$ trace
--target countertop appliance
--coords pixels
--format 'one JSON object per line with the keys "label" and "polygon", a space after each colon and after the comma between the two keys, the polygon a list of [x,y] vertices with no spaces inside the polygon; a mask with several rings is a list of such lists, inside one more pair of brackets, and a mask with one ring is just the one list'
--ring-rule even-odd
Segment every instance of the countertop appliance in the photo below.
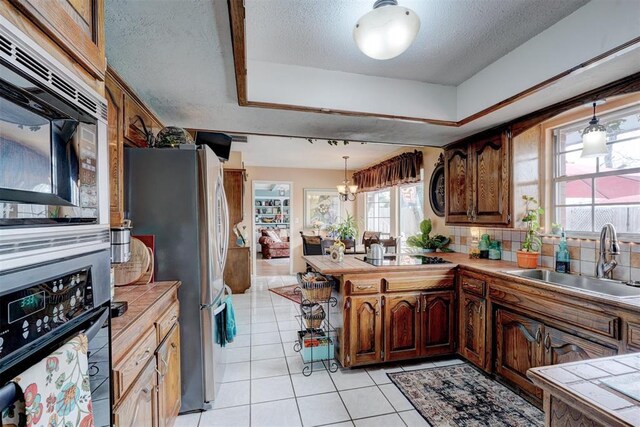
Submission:
{"label": "countertop appliance", "polygon": [[224,367],[224,350],[215,343],[215,314],[223,309],[224,287],[223,274],[229,242],[228,209],[224,189],[221,163],[211,149],[204,145],[197,147],[151,149],[125,148],[124,165],[126,188],[126,209],[133,224],[134,234],[155,234],[155,280],[179,280],[183,283],[179,289],[180,311],[182,383],[182,413],[209,409],[216,396]]}
{"label": "countertop appliance", "polygon": [[451,262],[449,262],[440,257],[423,255],[421,254],[389,254],[380,259],[374,259],[364,256],[356,256],[356,259],[366,262],[374,266],[392,266],[413,265],[436,264],[446,264]]}
{"label": "countertop appliance", "polygon": [[109,303],[109,250],[96,252],[0,274],[2,289],[0,293],[0,328],[3,332],[0,338],[0,411],[15,401],[15,386],[9,381],[59,348],[69,339],[82,332],[89,338],[89,378],[95,426],[111,426],[111,367]]}
{"label": "countertop appliance", "polygon": [[374,243],[370,245],[370,254],[366,257],[370,260],[380,260],[384,259],[385,251],[385,250],[384,246],[378,243]]}

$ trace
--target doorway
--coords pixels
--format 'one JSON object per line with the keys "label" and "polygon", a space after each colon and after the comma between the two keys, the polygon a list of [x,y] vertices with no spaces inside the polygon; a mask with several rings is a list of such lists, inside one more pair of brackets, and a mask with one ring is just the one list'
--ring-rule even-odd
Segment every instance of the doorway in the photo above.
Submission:
{"label": "doorway", "polygon": [[253,181],[252,192],[254,250],[252,252],[252,257],[254,264],[254,271],[256,276],[281,276],[291,274],[291,249],[292,191],[292,183],[277,181]]}

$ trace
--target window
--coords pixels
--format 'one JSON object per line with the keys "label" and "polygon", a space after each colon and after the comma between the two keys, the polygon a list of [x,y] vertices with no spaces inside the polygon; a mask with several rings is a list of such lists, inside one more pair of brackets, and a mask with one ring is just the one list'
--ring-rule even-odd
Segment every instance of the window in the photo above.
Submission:
{"label": "window", "polygon": [[554,130],[554,149],[555,157],[553,183],[555,206],[554,204],[553,222],[563,225],[567,231],[598,232],[605,223],[611,222],[619,233],[640,233],[640,105],[626,109],[602,115],[599,122],[607,128],[608,154],[596,158],[584,159],[580,157],[582,148],[581,133],[587,123],[583,121],[562,127]]}
{"label": "window", "polygon": [[391,196],[391,189],[385,189],[366,193],[365,205],[366,217],[366,231],[377,231],[388,234],[391,232],[391,206],[390,202]]}
{"label": "window", "polygon": [[402,248],[406,247],[405,242],[408,237],[419,233],[420,229],[420,223],[424,218],[423,205],[424,207],[424,187],[423,183],[419,183],[400,186],[398,190],[399,208],[399,222],[401,245]]}

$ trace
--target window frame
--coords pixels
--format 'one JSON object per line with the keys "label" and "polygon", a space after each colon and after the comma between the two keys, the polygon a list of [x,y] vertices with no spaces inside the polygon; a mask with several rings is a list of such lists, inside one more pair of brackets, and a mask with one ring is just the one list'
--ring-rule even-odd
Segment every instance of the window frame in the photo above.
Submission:
{"label": "window frame", "polygon": [[[377,216],[378,215],[371,217],[378,220],[382,218],[388,218],[389,222],[389,231],[382,233],[387,233],[393,236],[392,223],[393,212],[392,199],[392,191],[394,191],[396,186],[394,186],[367,192],[365,193],[364,202],[364,213],[365,231],[382,231],[372,229],[369,224],[369,210],[368,205],[371,203],[379,204],[382,203],[378,201],[374,202],[369,202],[369,195],[374,194],[378,194],[384,192],[389,192],[389,217]],[[379,207],[378,210],[379,213]]]}
{"label": "window frame", "polygon": [[402,238],[402,230],[403,226],[402,221],[402,208],[401,204],[402,202],[401,189],[408,187],[415,187],[422,186],[422,204],[421,208],[422,212],[422,219],[425,219],[425,193],[424,195],[425,188],[425,184],[424,180],[419,181],[419,182],[403,184],[396,186],[397,198],[397,235],[400,241],[401,248],[406,248],[406,238],[411,237],[407,235],[405,239]]}

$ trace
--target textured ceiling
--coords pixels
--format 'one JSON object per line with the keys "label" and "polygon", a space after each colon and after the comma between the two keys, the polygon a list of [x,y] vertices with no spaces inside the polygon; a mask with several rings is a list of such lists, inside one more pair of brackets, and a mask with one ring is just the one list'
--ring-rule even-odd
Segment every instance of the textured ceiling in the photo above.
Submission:
{"label": "textured ceiling", "polygon": [[381,61],[368,58],[357,49],[352,37],[353,26],[359,18],[371,9],[374,0],[245,0],[246,20],[247,55],[249,59],[384,77],[414,80],[437,84],[458,85],[488,65],[585,4],[589,0],[399,0],[399,5],[413,9],[421,19],[421,29],[414,44],[403,54],[391,60]]}

